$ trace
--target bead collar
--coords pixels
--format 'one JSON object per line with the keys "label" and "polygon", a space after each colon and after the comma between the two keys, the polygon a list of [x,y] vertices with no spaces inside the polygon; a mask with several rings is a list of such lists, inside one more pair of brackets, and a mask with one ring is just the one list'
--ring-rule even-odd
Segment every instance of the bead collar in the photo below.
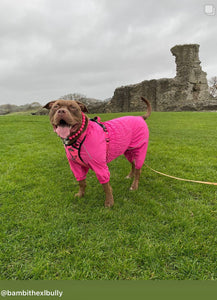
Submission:
{"label": "bead collar", "polygon": [[[82,131],[84,128],[86,122],[86,118],[84,113],[82,111],[82,124],[79,130],[74,134],[63,140],[63,141],[65,145],[69,145],[71,140],[75,139],[78,135],[80,135]],[[83,133],[79,138],[79,140],[82,135],[83,137]]]}

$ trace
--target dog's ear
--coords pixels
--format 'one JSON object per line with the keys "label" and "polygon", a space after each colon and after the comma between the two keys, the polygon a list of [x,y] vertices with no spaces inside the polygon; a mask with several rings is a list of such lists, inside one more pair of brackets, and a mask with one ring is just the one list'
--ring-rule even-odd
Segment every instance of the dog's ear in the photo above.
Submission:
{"label": "dog's ear", "polygon": [[86,105],[85,105],[79,101],[76,100],[76,102],[79,106],[80,107],[82,112],[87,113],[89,113],[87,108]]}
{"label": "dog's ear", "polygon": [[53,101],[51,101],[44,106],[42,107],[47,109],[49,109],[47,110],[51,109],[52,105],[57,101],[55,100]]}

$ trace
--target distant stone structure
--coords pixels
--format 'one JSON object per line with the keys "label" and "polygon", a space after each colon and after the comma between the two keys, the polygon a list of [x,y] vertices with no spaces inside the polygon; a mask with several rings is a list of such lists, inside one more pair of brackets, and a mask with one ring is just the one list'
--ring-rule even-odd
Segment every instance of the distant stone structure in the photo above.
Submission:
{"label": "distant stone structure", "polygon": [[207,75],[202,69],[200,65],[199,54],[199,44],[188,44],[184,45],[177,45],[170,49],[175,58],[176,66],[176,77],[171,79],[166,78],[160,79],[146,80],[140,83],[121,87],[116,89],[112,98],[104,107],[104,112],[117,112],[140,111],[144,111],[144,103],[140,100],[140,96],[144,96],[151,102],[153,110],[158,111],[180,111],[217,110],[217,100],[211,96],[208,90],[208,85],[206,75]]}
{"label": "distant stone structure", "polygon": [[29,112],[29,113],[35,110],[37,110],[41,107],[40,103],[36,102],[32,102],[34,103],[22,105],[18,106],[17,105],[9,104],[0,105],[0,115],[6,115],[11,113],[20,112]]}

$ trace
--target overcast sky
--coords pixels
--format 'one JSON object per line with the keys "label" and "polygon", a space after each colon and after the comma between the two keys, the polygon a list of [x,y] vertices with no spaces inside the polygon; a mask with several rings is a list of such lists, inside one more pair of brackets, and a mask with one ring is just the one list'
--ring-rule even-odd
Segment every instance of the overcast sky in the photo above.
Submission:
{"label": "overcast sky", "polygon": [[171,78],[175,76],[175,59],[170,52],[170,48],[177,44],[183,44],[196,43],[200,44],[200,57],[202,68],[207,74],[208,79],[217,74],[217,0],[56,0],[0,0],[0,104],[23,104],[37,101],[44,104],[51,100],[70,93],[80,93],[92,98],[104,99],[112,96],[116,87],[140,82],[146,79]]}

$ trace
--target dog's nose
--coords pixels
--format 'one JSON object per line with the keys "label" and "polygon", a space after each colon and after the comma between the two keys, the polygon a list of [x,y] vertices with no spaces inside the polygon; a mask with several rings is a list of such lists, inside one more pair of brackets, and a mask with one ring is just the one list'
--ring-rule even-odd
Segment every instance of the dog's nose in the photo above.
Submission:
{"label": "dog's nose", "polygon": [[63,109],[59,109],[58,112],[58,114],[65,114],[65,110]]}

